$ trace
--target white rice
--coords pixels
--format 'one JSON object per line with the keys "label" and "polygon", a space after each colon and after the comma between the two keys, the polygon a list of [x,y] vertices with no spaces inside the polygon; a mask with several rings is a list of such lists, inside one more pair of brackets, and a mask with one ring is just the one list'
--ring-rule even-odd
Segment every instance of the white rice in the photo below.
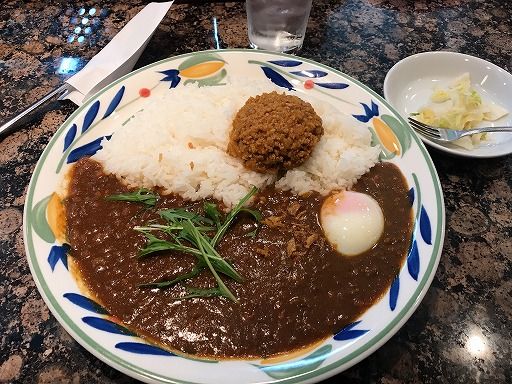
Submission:
{"label": "white rice", "polygon": [[[245,169],[240,161],[228,155],[225,151],[233,117],[249,97],[274,90],[273,86],[250,83],[238,83],[225,87],[198,87],[194,85],[181,86],[168,92],[164,96],[149,103],[124,126],[117,127],[111,139],[102,143],[103,147],[93,158],[103,164],[106,171],[114,174],[133,187],[162,187],[168,192],[173,192],[191,200],[212,197],[222,201],[228,206],[233,205],[248,192],[252,185],[260,188],[275,182],[277,187],[299,193],[315,190],[325,195],[334,190],[340,190],[348,188],[378,161],[379,147],[370,147],[371,135],[367,127],[349,116],[342,114],[325,102],[317,102],[308,98],[323,122],[324,134],[314,150],[312,155],[302,166],[287,172],[285,176],[277,181],[275,176],[262,174]],[[297,96],[304,98],[301,94],[292,92]]]}

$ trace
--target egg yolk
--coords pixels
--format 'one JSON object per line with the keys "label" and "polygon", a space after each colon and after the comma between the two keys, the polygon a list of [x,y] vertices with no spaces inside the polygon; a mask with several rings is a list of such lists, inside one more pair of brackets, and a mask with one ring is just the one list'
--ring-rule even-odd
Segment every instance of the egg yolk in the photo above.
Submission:
{"label": "egg yolk", "polygon": [[320,219],[323,230],[327,239],[334,248],[343,255],[350,256],[354,256],[362,253],[372,248],[377,242],[381,236],[384,228],[384,215],[377,201],[370,196],[364,193],[349,191],[343,191],[330,196],[325,200],[321,208],[320,215]]}

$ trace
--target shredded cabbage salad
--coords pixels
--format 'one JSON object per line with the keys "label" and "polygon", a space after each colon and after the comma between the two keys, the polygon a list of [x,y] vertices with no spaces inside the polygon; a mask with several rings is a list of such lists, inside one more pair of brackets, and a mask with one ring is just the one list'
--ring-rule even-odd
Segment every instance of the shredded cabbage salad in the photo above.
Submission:
{"label": "shredded cabbage salad", "polygon": [[[494,121],[508,114],[508,111],[502,107],[493,103],[483,102],[481,97],[476,90],[472,88],[471,81],[469,73],[465,73],[457,78],[446,87],[436,87],[430,98],[430,104],[423,107],[414,115],[416,119],[426,124],[443,128],[459,130],[465,130],[475,128],[483,121]],[[473,149],[480,144],[481,141],[486,140],[486,133],[463,137],[453,143],[469,150]]]}

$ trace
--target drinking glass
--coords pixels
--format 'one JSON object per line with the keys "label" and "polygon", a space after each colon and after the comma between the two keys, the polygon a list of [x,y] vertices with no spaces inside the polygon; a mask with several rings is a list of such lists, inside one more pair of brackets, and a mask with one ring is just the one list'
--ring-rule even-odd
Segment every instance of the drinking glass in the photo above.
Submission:
{"label": "drinking glass", "polygon": [[312,0],[246,0],[246,6],[248,25],[248,32],[250,43],[252,48],[262,49],[281,52],[296,52],[302,47],[312,3]]}

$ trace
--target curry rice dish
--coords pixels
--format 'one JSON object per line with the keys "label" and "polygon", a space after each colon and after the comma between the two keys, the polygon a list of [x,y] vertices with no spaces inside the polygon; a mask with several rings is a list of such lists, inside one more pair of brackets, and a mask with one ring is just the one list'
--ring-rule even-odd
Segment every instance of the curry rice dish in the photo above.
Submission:
{"label": "curry rice dish", "polygon": [[[171,350],[198,356],[218,358],[266,357],[291,351],[327,338],[358,318],[385,293],[404,262],[412,231],[412,211],[407,196],[408,186],[399,169],[391,163],[377,163],[351,187],[350,197],[364,195],[376,202],[383,216],[383,228],[378,240],[361,253],[349,256],[338,251],[333,237],[322,228],[322,205],[331,200],[316,190],[300,194],[271,185],[249,191],[245,204],[227,204],[214,197],[190,199],[162,188],[142,189],[129,186],[123,178],[106,170],[104,164],[93,157],[79,160],[71,169],[65,202],[68,241],[71,245],[72,269],[90,295],[123,324],[140,336]],[[264,158],[261,169],[270,172],[288,167],[281,163],[268,167]]]}

